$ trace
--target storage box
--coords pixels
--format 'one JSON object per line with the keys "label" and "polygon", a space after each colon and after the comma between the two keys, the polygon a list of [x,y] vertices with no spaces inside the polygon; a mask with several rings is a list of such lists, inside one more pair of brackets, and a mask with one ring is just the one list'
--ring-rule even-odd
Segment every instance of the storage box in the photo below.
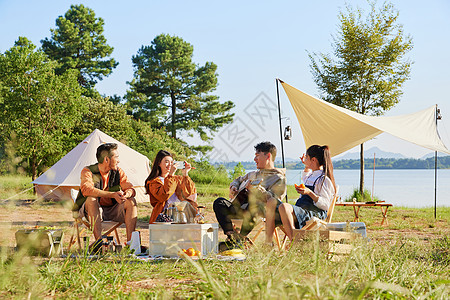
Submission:
{"label": "storage box", "polygon": [[180,249],[184,249],[193,248],[201,252],[202,256],[206,256],[210,254],[216,254],[218,251],[218,224],[214,223],[210,224],[181,224],[159,223],[149,224],[149,255],[159,255],[171,257],[176,257]]}
{"label": "storage box", "polygon": [[329,260],[339,260],[352,251],[353,247],[353,241],[359,238],[359,234],[352,232],[339,231],[327,230],[304,230],[294,229],[293,234],[294,238],[293,241],[298,243],[306,239],[312,239],[319,235],[319,239],[321,247],[326,247]]}
{"label": "storage box", "polygon": [[366,228],[366,226],[364,222],[342,222],[338,223],[327,223],[327,229],[330,230],[339,231],[354,232],[360,234],[363,238],[367,237]]}
{"label": "storage box", "polygon": [[19,249],[23,248],[27,250],[31,254],[43,255],[48,256],[54,256],[62,254],[62,243],[64,234],[61,229],[52,230],[38,229],[25,229],[23,230],[19,230],[15,233],[17,248]]}

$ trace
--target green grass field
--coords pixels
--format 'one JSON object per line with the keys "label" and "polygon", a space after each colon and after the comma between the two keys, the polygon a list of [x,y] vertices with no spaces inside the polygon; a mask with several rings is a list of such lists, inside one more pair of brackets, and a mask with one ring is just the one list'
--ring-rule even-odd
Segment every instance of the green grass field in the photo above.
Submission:
{"label": "green grass field", "polygon": [[[244,261],[221,261],[211,258],[196,261],[180,259],[149,262],[137,261],[128,257],[106,257],[94,260],[83,258],[45,258],[27,255],[24,251],[16,252],[2,245],[0,252],[0,298],[38,299],[51,298],[61,299],[96,298],[106,299],[115,298],[146,299],[202,299],[206,298],[223,299],[450,299],[450,208],[438,208],[438,219],[434,220],[432,208],[420,209],[393,207],[389,213],[389,226],[380,226],[381,214],[379,210],[371,208],[361,211],[361,216],[368,229],[369,240],[357,240],[350,254],[337,261],[329,259],[326,249],[316,238],[292,245],[288,251],[281,252],[274,248],[267,247],[260,241],[254,246],[245,251],[248,258]],[[198,185],[199,202],[210,208],[213,200],[219,196],[226,196],[228,190],[227,186]],[[7,199],[28,186],[21,178],[1,177],[1,199]],[[41,215],[55,210],[65,211],[59,203],[40,203],[31,205],[30,209]],[[340,207],[335,212],[335,221],[350,221],[354,214],[351,209]],[[10,204],[0,203],[0,214],[9,215],[24,208]],[[143,204],[139,217],[141,221],[149,215],[149,204]],[[25,194],[17,199],[33,199],[32,195]]]}

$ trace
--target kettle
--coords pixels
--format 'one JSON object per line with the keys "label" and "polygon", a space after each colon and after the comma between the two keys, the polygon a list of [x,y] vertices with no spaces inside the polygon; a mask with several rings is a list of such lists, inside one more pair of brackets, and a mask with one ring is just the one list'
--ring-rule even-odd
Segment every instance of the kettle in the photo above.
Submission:
{"label": "kettle", "polygon": [[174,223],[182,224],[186,224],[187,223],[187,219],[186,215],[184,211],[179,211],[175,210],[174,221]]}

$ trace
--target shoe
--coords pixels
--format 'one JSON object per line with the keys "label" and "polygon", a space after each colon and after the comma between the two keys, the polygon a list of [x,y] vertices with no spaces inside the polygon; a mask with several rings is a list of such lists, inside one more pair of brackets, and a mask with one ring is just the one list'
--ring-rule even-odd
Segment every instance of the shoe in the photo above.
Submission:
{"label": "shoe", "polygon": [[227,242],[236,243],[242,243],[243,240],[245,240],[245,237],[240,235],[239,233],[235,232],[234,231],[231,235],[227,235],[227,239],[226,240]]}
{"label": "shoe", "polygon": [[219,253],[227,250],[231,250],[235,248],[234,243],[226,242],[228,241],[222,241],[224,242],[219,242],[218,248],[219,252]]}
{"label": "shoe", "polygon": [[218,246],[219,248],[219,252],[235,249],[243,249],[244,247],[243,239],[240,236],[239,239],[236,239],[236,237],[228,236],[226,240],[222,242],[220,242]]}
{"label": "shoe", "polygon": [[149,251],[148,247],[141,245],[141,255],[148,255],[148,249]]}
{"label": "shoe", "polygon": [[101,254],[102,251],[103,239],[101,238],[97,240],[90,246],[90,255],[97,255]]}

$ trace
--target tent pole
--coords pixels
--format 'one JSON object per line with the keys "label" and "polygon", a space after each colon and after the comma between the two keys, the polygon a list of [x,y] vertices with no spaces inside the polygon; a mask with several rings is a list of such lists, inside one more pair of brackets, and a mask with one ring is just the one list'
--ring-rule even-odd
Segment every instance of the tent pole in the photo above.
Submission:
{"label": "tent pole", "polygon": [[[284,169],[285,167],[284,148],[283,135],[282,128],[281,113],[281,109],[279,93],[279,88],[278,83],[279,79],[277,77],[276,80],[277,98],[279,118],[280,137],[281,146],[282,160],[282,165]],[[286,196],[285,198],[287,203],[288,203],[288,199],[287,190],[286,192]]]}
{"label": "tent pole", "polygon": [[435,185],[434,202],[434,217],[436,220],[437,214],[436,210],[437,200],[437,151],[435,151]]}
{"label": "tent pole", "polygon": [[281,113],[281,109],[279,93],[278,78],[276,78],[277,97],[278,105],[279,120],[280,138],[281,145],[282,161],[282,165],[284,169],[285,167],[284,148],[283,137],[282,128]]}
{"label": "tent pole", "polygon": [[[436,220],[437,216],[437,207],[436,209],[437,203],[437,151],[435,151],[435,189],[434,213],[434,217]],[[440,120],[442,119],[442,115],[440,114],[440,110],[436,104],[436,112],[435,116],[436,124],[436,129],[437,131],[438,120]]]}

